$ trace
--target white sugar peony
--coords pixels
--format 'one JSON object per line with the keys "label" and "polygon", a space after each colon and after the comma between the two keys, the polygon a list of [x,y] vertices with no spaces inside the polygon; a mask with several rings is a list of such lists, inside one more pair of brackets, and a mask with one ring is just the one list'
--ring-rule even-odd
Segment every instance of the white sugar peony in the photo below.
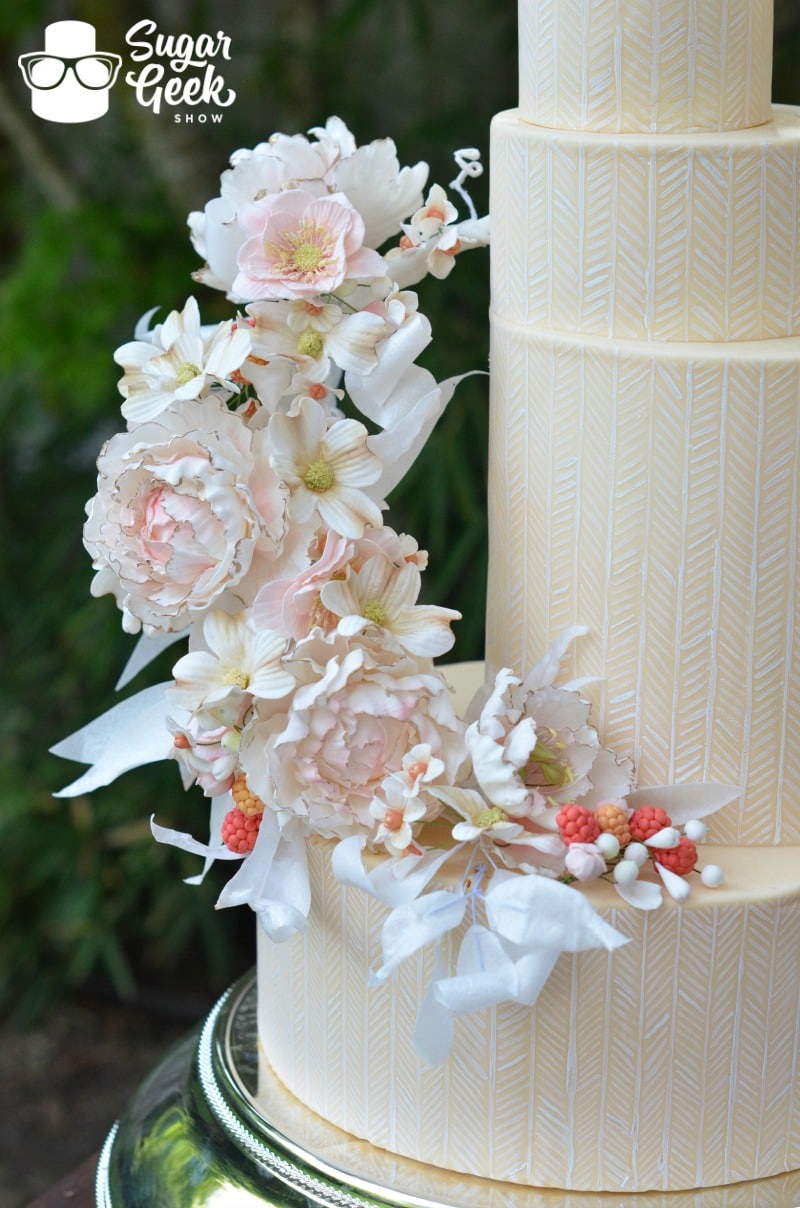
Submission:
{"label": "white sugar peony", "polygon": [[369,808],[388,774],[403,772],[403,757],[423,743],[443,762],[447,776],[455,776],[463,759],[462,729],[452,709],[445,681],[429,661],[406,658],[392,663],[379,663],[366,649],[350,648],[341,637],[333,646],[311,638],[297,651],[305,660],[305,683],[297,689],[286,715],[278,718],[273,707],[255,705],[254,718],[243,731],[238,757],[252,790],[288,817],[299,820],[306,830],[328,837],[343,837],[360,828],[373,837],[377,823]]}
{"label": "white sugar peony", "polygon": [[97,572],[91,588],[94,595],[114,594],[123,613],[123,627],[129,632],[175,632],[187,627],[193,616],[214,606],[228,590],[241,593],[251,566],[272,562],[280,555],[286,531],[287,492],[269,465],[267,434],[253,430],[214,400],[177,404],[157,419],[116,435],[105,445],[98,461],[98,493],[88,504],[83,538]]}

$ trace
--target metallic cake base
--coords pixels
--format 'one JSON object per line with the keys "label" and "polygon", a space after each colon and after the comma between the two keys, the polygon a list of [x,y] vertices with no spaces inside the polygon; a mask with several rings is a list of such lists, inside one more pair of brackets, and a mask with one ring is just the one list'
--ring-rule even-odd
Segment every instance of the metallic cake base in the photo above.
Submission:
{"label": "metallic cake base", "polygon": [[97,1208],[312,1208],[469,1208],[796,1208],[800,1203],[800,1171],[753,1183],[675,1193],[609,1194],[526,1188],[439,1170],[376,1149],[320,1119],[286,1091],[258,1056],[255,975],[251,973],[222,997],[200,1030],[179,1044],[147,1078],[108,1137],[99,1160],[96,1187]]}

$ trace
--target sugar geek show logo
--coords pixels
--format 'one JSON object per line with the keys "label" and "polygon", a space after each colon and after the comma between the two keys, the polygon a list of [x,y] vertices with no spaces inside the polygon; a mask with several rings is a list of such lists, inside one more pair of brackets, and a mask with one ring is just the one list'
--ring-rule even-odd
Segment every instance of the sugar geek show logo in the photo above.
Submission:
{"label": "sugar geek show logo", "polygon": [[[222,121],[222,111],[236,100],[236,92],[227,86],[216,61],[230,61],[231,39],[221,30],[214,35],[166,34],[159,31],[155,20],[143,19],[128,29],[125,39],[132,68],[124,73],[124,82],[135,91],[137,102],[157,115],[172,109],[175,123]],[[96,29],[88,22],[64,20],[46,26],[43,50],[20,55],[18,63],[31,94],[31,112],[49,122],[76,123],[94,121],[108,112],[109,93],[120,71],[124,57],[114,52],[96,50]]]}
{"label": "sugar geek show logo", "polygon": [[107,113],[109,92],[116,79],[122,60],[118,54],[95,51],[96,34],[93,26],[83,21],[60,21],[46,26],[44,42],[44,51],[20,55],[18,62],[31,93],[32,112],[47,121],[66,123],[79,123],[95,120]]}

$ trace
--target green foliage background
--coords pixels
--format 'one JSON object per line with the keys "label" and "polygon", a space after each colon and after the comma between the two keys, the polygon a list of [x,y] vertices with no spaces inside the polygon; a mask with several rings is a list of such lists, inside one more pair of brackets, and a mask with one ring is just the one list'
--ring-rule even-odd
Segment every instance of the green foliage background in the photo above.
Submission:
{"label": "green foliage background", "polygon": [[[125,997],[151,986],[187,987],[208,999],[253,957],[250,919],[221,916],[211,909],[222,880],[212,873],[200,890],[182,884],[198,862],[151,841],[147,819],[155,809],[165,823],[202,833],[207,809],[200,793],[183,794],[173,765],[130,773],[109,789],[66,803],[50,794],[81,770],[47,755],[49,746],[115,703],[114,683],[131,649],[113,600],[89,598],[90,564],[80,541],[84,502],[94,493],[94,460],[102,441],[121,426],[113,349],[130,338],[136,319],[149,307],[179,308],[194,291],[207,321],[229,313],[223,298],[190,282],[197,263],[184,226],[186,214],[217,194],[219,174],[233,149],[260,141],[274,130],[301,131],[338,112],[361,142],[390,134],[398,144],[401,162],[429,161],[432,179],[448,184],[453,148],[476,144],[487,158],[490,114],[516,103],[516,7],[512,0],[273,0],[249,6],[204,0],[106,5],[96,0],[30,0],[0,9],[0,574],[0,1005],[30,1019],[72,989],[101,982]],[[463,384],[419,462],[392,499],[394,527],[414,533],[431,552],[426,597],[464,611],[453,658],[474,658],[481,654],[485,576],[486,378]],[[238,98],[219,125],[175,124],[172,110],[156,115],[138,105],[126,82],[125,31],[147,16],[166,34],[226,31],[232,42],[232,61],[219,66]],[[106,117],[85,125],[53,125],[33,117],[16,56],[41,47],[45,24],[70,17],[93,23],[99,48],[121,52],[125,59]],[[465,256],[449,279],[420,290],[437,337],[424,362],[439,377],[488,364],[488,262],[484,252]],[[777,11],[775,93],[800,102],[800,15],[797,0],[782,0]],[[488,204],[486,178],[473,191],[480,211]],[[168,654],[148,680],[167,677]]]}

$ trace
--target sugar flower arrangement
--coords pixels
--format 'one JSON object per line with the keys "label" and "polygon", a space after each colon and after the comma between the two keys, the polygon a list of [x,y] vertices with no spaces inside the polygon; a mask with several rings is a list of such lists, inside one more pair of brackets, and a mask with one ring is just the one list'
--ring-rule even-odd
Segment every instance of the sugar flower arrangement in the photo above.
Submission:
{"label": "sugar flower arrangement", "polygon": [[[453,972],[440,966],[421,1007],[416,1042],[425,1060],[439,1062],[450,1048],[453,1015],[508,1000],[533,1004],[560,953],[625,942],[570,885],[605,876],[631,904],[651,910],[661,903],[661,884],[639,872],[653,866],[670,895],[683,899],[705,827],[697,818],[731,799],[725,786],[693,786],[690,818],[680,789],[635,790],[633,765],[602,747],[578,683],[555,687],[560,660],[583,629],[570,630],[522,680],[504,668],[465,721],[455,716],[446,677],[432,661],[452,647],[454,610],[417,603],[428,554],[384,523],[385,498],[412,465],[460,379],[437,382],[417,361],[432,335],[412,287],[427,275],[447,277],[463,251],[488,243],[488,221],[477,217],[463,184],[482,170],[476,151],[459,151],[453,191],[468,207],[462,219],[449,192],[427,184],[428,166],[400,167],[391,139],[358,146],[343,121],[333,118],[306,137],[281,135],[233,155],[218,197],[188,219],[194,246],[205,262],[195,279],[226,293],[234,312],[225,322],[204,326],[194,297],[160,323],[145,315],[131,341],[117,350],[125,430],[110,438],[99,455],[97,495],[88,503],[84,539],[94,565],[93,595],[114,594],[127,632],[141,635],[121,687],[169,644],[189,638],[168,682],[138,692],[54,748],[57,754],[93,765],[60,795],[73,796],[109,783],[125,770],[163,757],[177,760],[185,788],[197,784],[211,803],[208,842],[152,822],[155,838],[205,857],[202,877],[216,859],[237,862],[217,905],[250,904],[269,936],[280,942],[305,927],[311,903],[305,844],[312,835],[335,841],[333,872],[387,904],[380,982],[405,958],[470,919]],[[457,855],[465,874],[454,889],[428,889],[445,862]],[[722,872],[710,865],[703,879],[718,885]]]}

